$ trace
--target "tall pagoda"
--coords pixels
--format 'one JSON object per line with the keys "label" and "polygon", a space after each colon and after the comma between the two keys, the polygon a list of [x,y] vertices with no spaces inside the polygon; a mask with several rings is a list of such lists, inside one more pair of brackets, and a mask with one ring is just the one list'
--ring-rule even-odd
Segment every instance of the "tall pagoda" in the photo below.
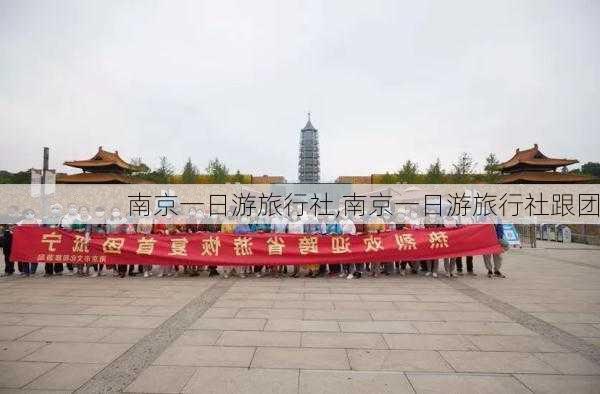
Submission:
{"label": "tall pagoda", "polygon": [[589,177],[580,175],[556,171],[560,167],[566,167],[579,161],[575,159],[564,159],[550,158],[544,155],[539,149],[538,144],[534,144],[533,148],[521,151],[517,148],[514,156],[509,160],[497,166],[502,175],[499,180],[499,183],[510,184],[537,183],[545,184],[554,183],[584,183],[590,181]]}
{"label": "tall pagoda", "polygon": [[55,183],[66,184],[122,184],[145,183],[151,182],[130,176],[137,168],[133,165],[124,161],[119,155],[118,151],[112,152],[106,151],[100,146],[95,156],[88,160],[70,161],[64,162],[64,165],[81,169],[82,173],[70,175],[58,175]]}
{"label": "tall pagoda", "polygon": [[319,147],[318,130],[312,125],[309,111],[308,116],[308,120],[305,126],[301,131],[299,155],[298,176],[300,183],[318,183],[320,179],[320,166]]}

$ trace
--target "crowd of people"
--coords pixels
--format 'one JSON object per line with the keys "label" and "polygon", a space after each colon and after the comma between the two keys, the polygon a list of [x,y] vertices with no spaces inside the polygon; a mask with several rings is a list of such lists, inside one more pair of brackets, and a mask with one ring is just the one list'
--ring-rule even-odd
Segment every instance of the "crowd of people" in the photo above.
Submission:
{"label": "crowd of people", "polygon": [[[160,234],[167,235],[202,232],[246,234],[255,233],[326,234],[334,235],[343,234],[376,233],[406,228],[451,227],[466,225],[453,218],[446,218],[442,224],[420,217],[414,212],[397,212],[395,219],[391,214],[371,215],[357,223],[344,215],[329,219],[319,220],[313,215],[276,216],[270,219],[258,216],[242,218],[238,221],[206,216],[202,210],[191,208],[188,212],[174,215],[170,212],[163,216],[155,218],[151,216],[132,217],[123,214],[120,208],[112,208],[108,213],[104,207],[96,207],[92,212],[87,207],[70,204],[65,212],[60,204],[53,204],[48,215],[39,220],[32,208],[20,212],[12,205],[0,223],[4,223],[1,240],[5,261],[5,276],[15,275],[15,265],[19,275],[26,276],[37,274],[38,263],[11,261],[12,234],[15,226],[40,226],[70,230],[89,237],[95,234]],[[221,276],[225,278],[233,276],[314,277],[330,276],[351,279],[357,279],[364,276],[417,275],[434,278],[438,278],[440,259],[418,261],[399,261],[341,264],[313,264],[288,266],[284,265],[263,266],[259,265],[238,267],[149,265],[121,265],[44,263],[44,276],[49,277],[56,275],[100,276],[104,275],[158,277],[179,275],[196,276],[206,272],[208,276]],[[467,275],[474,275],[474,256],[459,256],[443,259],[443,273],[448,279],[463,274],[463,257]],[[506,278],[501,271],[502,254],[482,256],[488,277]],[[503,240],[503,227],[499,224],[489,223],[494,226],[499,240]]]}

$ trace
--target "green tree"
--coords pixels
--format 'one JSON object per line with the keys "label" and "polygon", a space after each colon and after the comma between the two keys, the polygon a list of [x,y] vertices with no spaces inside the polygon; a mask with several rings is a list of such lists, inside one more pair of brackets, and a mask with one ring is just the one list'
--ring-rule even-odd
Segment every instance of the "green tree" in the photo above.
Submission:
{"label": "green tree", "polygon": [[418,167],[417,163],[410,161],[412,160],[407,160],[403,165],[399,172],[398,171],[397,176],[400,182],[411,184],[417,182],[418,176],[417,178],[418,172]]}
{"label": "green tree", "polygon": [[174,174],[174,168],[173,164],[169,162],[166,156],[162,156],[160,159],[160,164],[157,170],[152,173],[152,178],[158,183],[170,183],[171,178]]}
{"label": "green tree", "polygon": [[463,183],[467,183],[471,181],[474,171],[476,163],[473,160],[472,156],[468,152],[463,152],[459,157],[457,163],[453,164],[453,175],[456,182]]}
{"label": "green tree", "polygon": [[242,175],[238,169],[235,174],[234,174],[232,178],[232,182],[237,183],[244,183],[244,178],[243,173]]}
{"label": "green tree", "polygon": [[26,184],[31,183],[31,170],[17,172],[13,173],[8,171],[0,170],[0,184]]}
{"label": "green tree", "polygon": [[198,175],[198,171],[196,166],[192,163],[191,158],[188,158],[188,160],[184,166],[183,172],[182,175],[182,182],[185,184],[192,184],[196,183]]}
{"label": "green tree", "polygon": [[229,172],[226,166],[216,158],[210,161],[208,166],[206,169],[208,175],[211,183],[218,184],[223,184],[227,182],[229,177]]}
{"label": "green tree", "polygon": [[388,172],[387,172],[383,175],[382,179],[382,183],[385,184],[392,184],[396,182],[394,175],[393,175]]}
{"label": "green tree", "polygon": [[600,177],[600,163],[598,162],[587,162],[581,166],[581,171],[580,169],[581,174],[589,175],[592,176],[596,177]]}
{"label": "green tree", "polygon": [[495,183],[497,181],[499,172],[498,166],[499,162],[494,153],[490,153],[486,159],[486,164],[484,168],[486,175],[486,180],[491,183]]}
{"label": "green tree", "polygon": [[444,183],[445,173],[441,165],[440,159],[437,158],[436,162],[430,165],[426,173],[425,178],[426,182],[431,184],[435,184]]}
{"label": "green tree", "polygon": [[490,153],[487,157],[486,160],[486,164],[484,168],[485,171],[487,175],[493,175],[497,173],[498,172],[498,168],[499,162],[494,153]]}

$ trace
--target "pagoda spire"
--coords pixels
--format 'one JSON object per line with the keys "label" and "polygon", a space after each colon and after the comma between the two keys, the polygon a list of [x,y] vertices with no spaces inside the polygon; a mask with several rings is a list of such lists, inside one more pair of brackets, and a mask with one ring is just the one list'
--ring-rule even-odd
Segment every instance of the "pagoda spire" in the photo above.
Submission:
{"label": "pagoda spire", "polygon": [[305,126],[302,130],[316,130],[316,128],[312,125],[311,120],[311,114],[310,109],[307,113],[307,122]]}

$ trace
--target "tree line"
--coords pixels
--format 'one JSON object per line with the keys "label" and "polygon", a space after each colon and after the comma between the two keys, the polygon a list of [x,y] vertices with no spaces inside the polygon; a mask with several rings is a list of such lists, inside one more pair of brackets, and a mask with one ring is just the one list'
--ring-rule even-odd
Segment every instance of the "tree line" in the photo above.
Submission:
{"label": "tree line", "polygon": [[[427,183],[432,184],[455,183],[494,183],[498,181],[500,175],[497,167],[499,163],[495,155],[491,153],[487,156],[482,172],[476,172],[477,164],[469,153],[463,152],[459,156],[456,162],[448,169],[443,168],[439,158],[424,170],[420,169],[417,163],[409,159],[403,163],[399,170],[395,172],[387,172],[373,179],[374,183],[390,184],[397,183],[420,184]],[[138,178],[161,184],[171,183],[190,184],[198,184],[251,183],[251,176],[243,174],[238,170],[231,174],[226,165],[217,158],[211,159],[202,173],[189,157],[180,173],[177,172],[176,168],[164,155],[160,159],[158,168],[152,169],[139,157],[131,159],[131,164],[137,169],[129,175]],[[31,170],[15,172],[0,170],[0,184],[26,184],[31,182]],[[600,179],[600,162],[587,162],[579,168],[567,171],[571,173],[596,177],[595,183]]]}
{"label": "tree line", "polygon": [[130,163],[139,169],[132,173],[131,176],[161,184],[173,183],[190,184],[196,184],[200,183],[211,184],[238,183],[250,183],[250,176],[241,174],[239,170],[232,174],[224,163],[217,158],[210,160],[205,170],[205,173],[201,173],[196,165],[188,158],[181,173],[177,173],[173,164],[164,155],[160,159],[159,165],[155,170],[151,170],[140,158],[133,158]]}
{"label": "tree line", "polygon": [[417,163],[409,159],[402,166],[397,172],[392,173],[388,172],[381,177],[381,181],[376,179],[377,183],[386,183],[390,184],[395,183],[420,184],[425,183],[432,184],[455,183],[493,183],[497,182],[499,174],[498,168],[498,161],[495,154],[491,153],[487,156],[484,168],[484,173],[477,173],[476,169],[477,164],[469,153],[463,152],[449,170],[444,169],[439,158],[435,162],[431,164],[422,172]]}

